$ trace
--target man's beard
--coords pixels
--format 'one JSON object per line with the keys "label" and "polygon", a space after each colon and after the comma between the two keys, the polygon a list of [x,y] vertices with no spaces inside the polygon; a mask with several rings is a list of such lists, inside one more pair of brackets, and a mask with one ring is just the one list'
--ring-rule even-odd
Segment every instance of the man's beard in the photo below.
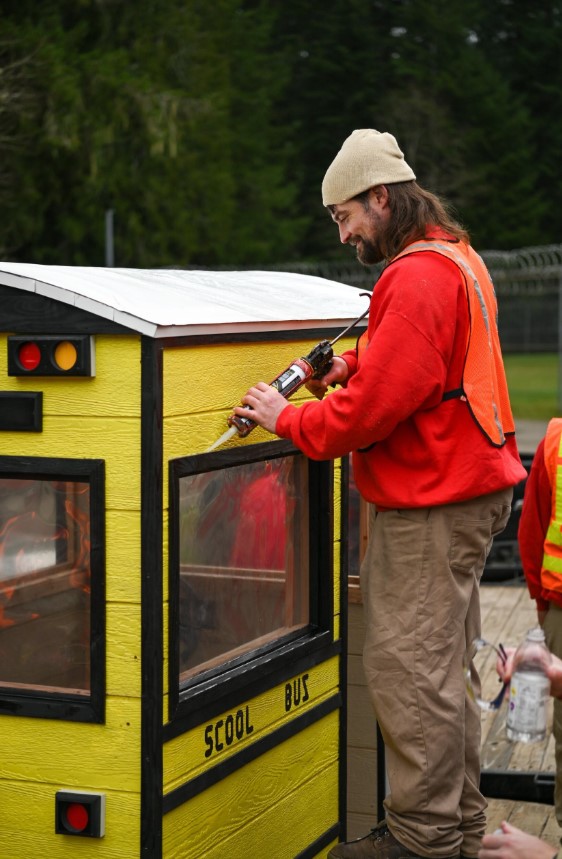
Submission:
{"label": "man's beard", "polygon": [[377,240],[369,241],[361,238],[360,243],[356,247],[357,259],[365,266],[373,265],[380,262],[386,258]]}
{"label": "man's beard", "polygon": [[386,256],[382,248],[388,225],[383,222],[379,215],[371,210],[369,210],[369,222],[372,229],[372,238],[366,238],[362,236],[358,236],[359,241],[356,247],[357,258],[363,265],[368,266],[378,263],[384,260]]}

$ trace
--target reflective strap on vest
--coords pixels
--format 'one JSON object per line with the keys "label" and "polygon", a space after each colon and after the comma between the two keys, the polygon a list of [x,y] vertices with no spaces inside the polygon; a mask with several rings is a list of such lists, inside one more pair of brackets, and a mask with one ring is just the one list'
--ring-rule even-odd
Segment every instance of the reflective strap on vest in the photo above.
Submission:
{"label": "reflective strap on vest", "polygon": [[361,359],[367,347],[369,342],[367,334],[367,330],[365,330],[357,340],[357,350],[358,360],[362,360]]}
{"label": "reflective strap on vest", "polygon": [[544,459],[552,490],[551,501],[551,518],[544,542],[544,552],[541,573],[541,584],[546,590],[562,593],[562,419],[556,418],[550,421],[546,432],[544,446]]}
{"label": "reflective strap on vest", "polygon": [[[515,428],[509,400],[497,328],[497,309],[492,281],[483,261],[474,250],[464,243],[454,244],[441,241],[422,240],[412,243],[393,259],[390,264],[404,256],[419,252],[434,252],[446,257],[456,264],[462,275],[466,286],[469,309],[469,332],[461,395],[465,396],[472,415],[483,432],[492,444],[499,447],[504,446],[506,433],[513,433]],[[452,398],[458,392],[446,392],[445,399]]]}

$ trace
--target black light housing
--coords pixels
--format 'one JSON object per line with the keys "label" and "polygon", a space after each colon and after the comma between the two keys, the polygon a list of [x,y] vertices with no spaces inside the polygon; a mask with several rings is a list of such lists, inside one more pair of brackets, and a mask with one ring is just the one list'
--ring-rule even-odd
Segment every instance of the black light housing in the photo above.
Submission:
{"label": "black light housing", "polygon": [[94,341],[92,335],[9,335],[8,340],[8,376],[95,376]]}
{"label": "black light housing", "polygon": [[93,792],[73,791],[57,791],[55,799],[55,833],[83,837],[102,838],[105,833],[105,794]]}

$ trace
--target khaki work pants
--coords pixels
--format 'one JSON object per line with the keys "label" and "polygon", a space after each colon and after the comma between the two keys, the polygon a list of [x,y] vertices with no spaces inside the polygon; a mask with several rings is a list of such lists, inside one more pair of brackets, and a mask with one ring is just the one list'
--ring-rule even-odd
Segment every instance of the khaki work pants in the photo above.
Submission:
{"label": "khaki work pants", "polygon": [[[555,781],[555,811],[558,824],[562,828],[562,700],[554,698],[553,711],[553,732],[555,743],[556,774]],[[556,604],[551,602],[543,624],[547,646],[556,656],[562,659],[562,609]]]}
{"label": "khaki work pants", "polygon": [[384,802],[387,823],[395,838],[410,850],[428,857],[451,857],[460,854],[476,858],[484,830],[486,802],[479,790],[481,733],[479,707],[467,696],[463,672],[463,660],[468,644],[481,634],[479,583],[493,537],[504,529],[511,511],[512,488],[468,501],[439,507],[370,512],[369,546],[360,573],[367,628],[364,650],[364,669],[374,709],[384,740],[389,793]]}

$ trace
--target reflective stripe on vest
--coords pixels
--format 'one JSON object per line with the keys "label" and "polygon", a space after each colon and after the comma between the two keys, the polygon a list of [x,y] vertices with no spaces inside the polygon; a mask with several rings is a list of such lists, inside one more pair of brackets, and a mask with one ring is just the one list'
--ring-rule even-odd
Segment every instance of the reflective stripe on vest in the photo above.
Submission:
{"label": "reflective stripe on vest", "polygon": [[515,427],[511,410],[497,327],[497,306],[493,285],[485,264],[473,248],[464,243],[449,243],[429,240],[415,242],[409,245],[392,260],[390,264],[404,256],[420,252],[434,252],[446,257],[456,264],[462,274],[466,287],[469,310],[469,330],[461,390],[457,393],[465,396],[472,415],[483,433],[494,446],[501,447],[506,443],[506,433],[514,433]]}
{"label": "reflective stripe on vest", "polygon": [[552,490],[551,499],[551,518],[544,542],[544,552],[541,573],[541,585],[547,590],[562,593],[562,419],[556,418],[550,421],[546,432],[544,446],[544,459]]}
{"label": "reflective stripe on vest", "polygon": [[368,333],[366,329],[360,336],[357,341],[357,349],[358,361],[360,361],[369,343]]}

